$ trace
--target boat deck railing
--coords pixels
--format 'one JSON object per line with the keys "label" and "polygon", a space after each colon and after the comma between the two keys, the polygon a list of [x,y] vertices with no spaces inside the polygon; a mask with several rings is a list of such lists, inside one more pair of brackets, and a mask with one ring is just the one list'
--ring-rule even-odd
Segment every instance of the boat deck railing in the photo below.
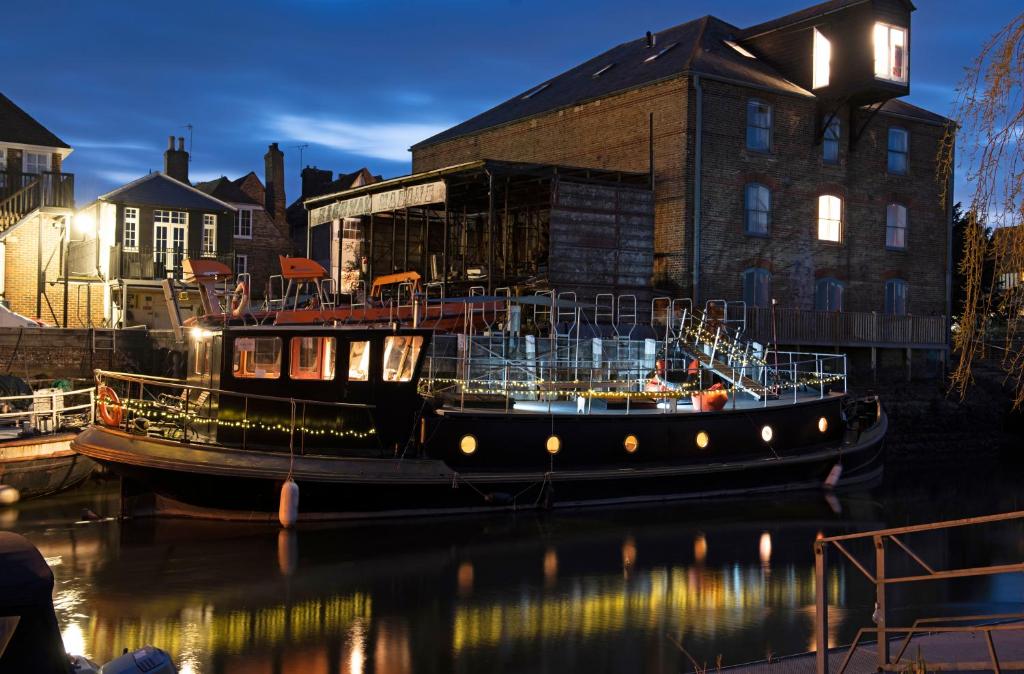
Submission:
{"label": "boat deck railing", "polygon": [[45,434],[66,430],[80,429],[92,422],[95,397],[95,388],[91,386],[67,391],[58,387],[38,389],[29,394],[6,396],[0,397],[0,428]]}
{"label": "boat deck railing", "polygon": [[[937,581],[1024,572],[1024,562],[985,565],[964,568],[942,569],[929,563],[914,551],[906,541],[907,537],[918,534],[1024,520],[1024,510],[1008,513],[819,538],[814,542],[816,598],[815,611],[816,674],[829,674],[828,635],[828,551],[833,550],[838,552],[874,585],[876,606],[873,617],[876,626],[860,628],[839,667],[838,674],[844,674],[864,636],[872,634],[876,635],[877,671],[908,671],[914,667],[903,659],[912,638],[925,634],[982,634],[989,656],[989,662],[927,662],[928,671],[963,671],[989,669],[999,673],[1002,669],[1024,670],[1024,662],[1000,660],[992,633],[1024,630],[1024,613],[931,617],[918,619],[909,627],[895,627],[887,623],[887,588],[892,585],[916,582]],[[907,573],[891,575],[887,551],[902,553],[911,570]],[[905,635],[895,656],[890,658],[890,635]],[[868,560],[873,555],[857,549],[858,545],[870,545],[874,558],[873,566]]]}
{"label": "boat deck railing", "polygon": [[[734,408],[740,394],[767,406],[770,400],[795,402],[813,395],[822,397],[836,390],[846,391],[846,355],[767,350],[759,359],[698,359],[683,349],[664,351],[656,340],[525,338],[513,340],[505,336],[436,335],[431,345],[420,383],[421,392],[457,401],[461,408],[479,398],[504,399],[506,408],[513,408],[515,401],[602,400],[623,400],[627,403],[646,400],[687,400],[715,389],[726,391]],[[580,412],[588,411],[591,405],[580,405]]]}
{"label": "boat deck railing", "polygon": [[195,385],[179,379],[96,370],[96,409],[101,422],[125,432],[174,440],[245,449],[257,447],[303,455],[310,448],[321,447],[330,442],[355,441],[362,448],[380,449],[374,415],[375,405],[254,394]]}

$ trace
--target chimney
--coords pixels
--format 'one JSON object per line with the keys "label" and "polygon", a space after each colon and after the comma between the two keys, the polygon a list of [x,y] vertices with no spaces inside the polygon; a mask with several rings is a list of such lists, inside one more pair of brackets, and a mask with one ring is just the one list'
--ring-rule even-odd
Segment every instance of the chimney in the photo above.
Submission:
{"label": "chimney", "polygon": [[188,174],[189,156],[188,152],[184,150],[184,137],[178,137],[178,148],[175,150],[174,141],[174,135],[169,136],[168,147],[164,154],[164,174],[186,184],[190,184]]}
{"label": "chimney", "polygon": [[333,180],[333,172],[330,170],[325,170],[307,166],[301,171],[302,189],[302,198],[307,198],[320,195],[324,193],[326,188]]}
{"label": "chimney", "polygon": [[646,31],[646,47],[650,48],[654,46],[656,42],[656,36],[649,31]]}
{"label": "chimney", "polygon": [[264,157],[265,165],[265,210],[278,225],[284,225],[285,221],[286,203],[284,180],[284,156],[276,142],[269,145],[268,150]]}

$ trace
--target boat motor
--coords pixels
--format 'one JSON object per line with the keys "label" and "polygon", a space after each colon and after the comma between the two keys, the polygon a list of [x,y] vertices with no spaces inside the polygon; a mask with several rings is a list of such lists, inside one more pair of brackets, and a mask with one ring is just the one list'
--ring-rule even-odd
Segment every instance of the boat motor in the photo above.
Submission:
{"label": "boat motor", "polygon": [[150,646],[145,646],[132,652],[126,652],[117,658],[99,667],[94,663],[80,656],[73,656],[71,660],[73,674],[177,674],[177,670],[168,654],[160,649]]}

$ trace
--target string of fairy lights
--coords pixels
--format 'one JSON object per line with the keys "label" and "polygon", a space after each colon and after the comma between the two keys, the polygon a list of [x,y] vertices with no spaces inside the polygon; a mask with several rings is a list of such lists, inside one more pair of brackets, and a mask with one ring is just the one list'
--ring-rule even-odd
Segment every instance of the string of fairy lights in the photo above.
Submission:
{"label": "string of fairy lights", "polygon": [[[248,418],[237,420],[218,418],[199,417],[194,414],[168,407],[158,402],[130,399],[115,403],[111,401],[102,401],[108,409],[118,409],[132,414],[147,421],[179,425],[186,419],[193,424],[208,424],[212,426],[247,431],[292,433],[292,425],[286,422],[268,421],[257,418]],[[303,423],[295,425],[294,431],[307,436],[320,436],[338,438],[349,438],[362,439],[375,436],[377,432],[373,426],[366,430],[346,429],[321,424],[311,425]]]}

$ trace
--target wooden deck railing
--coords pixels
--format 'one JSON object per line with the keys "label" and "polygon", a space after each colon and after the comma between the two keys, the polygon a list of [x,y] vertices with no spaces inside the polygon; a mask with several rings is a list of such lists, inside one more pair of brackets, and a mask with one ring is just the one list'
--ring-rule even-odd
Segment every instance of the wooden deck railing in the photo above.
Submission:
{"label": "wooden deck railing", "polygon": [[0,232],[16,224],[27,215],[38,209],[47,207],[69,209],[74,208],[74,174],[45,172],[37,174],[3,173],[3,188],[0,192]]}
{"label": "wooden deck railing", "polygon": [[872,312],[823,312],[789,308],[776,307],[774,314],[774,328],[771,308],[747,308],[746,331],[749,336],[763,343],[774,343],[806,346],[865,346],[923,348],[945,348],[949,340],[946,316],[890,315]]}

